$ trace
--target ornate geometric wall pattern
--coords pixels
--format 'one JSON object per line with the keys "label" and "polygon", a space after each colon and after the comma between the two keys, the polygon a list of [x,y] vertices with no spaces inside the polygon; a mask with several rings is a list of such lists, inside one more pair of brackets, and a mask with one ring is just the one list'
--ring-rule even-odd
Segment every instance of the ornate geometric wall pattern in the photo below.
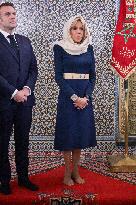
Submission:
{"label": "ornate geometric wall pattern", "polygon": [[17,32],[26,35],[31,39],[38,62],[39,74],[35,92],[37,100],[37,104],[34,109],[33,118],[33,122],[31,130],[31,136],[54,136],[54,131],[56,112],[56,107],[58,91],[58,88],[54,80],[53,54],[52,47],[53,42],[59,39],[61,39],[64,22],[73,15],[80,14],[85,18],[92,32],[94,49],[96,61],[97,80],[95,90],[93,96],[94,101],[97,135],[101,138],[104,136],[109,136],[114,135],[114,77],[109,67],[109,62],[111,55],[112,40],[115,27],[116,0],[87,0],[85,1],[79,0],[21,0],[23,1],[16,0],[11,1],[16,5],[18,16],[18,23]]}

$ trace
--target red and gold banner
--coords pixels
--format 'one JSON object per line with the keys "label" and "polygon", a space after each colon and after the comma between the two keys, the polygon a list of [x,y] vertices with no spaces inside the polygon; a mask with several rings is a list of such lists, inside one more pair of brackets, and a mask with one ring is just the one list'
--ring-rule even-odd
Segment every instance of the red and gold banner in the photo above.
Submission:
{"label": "red and gold banner", "polygon": [[136,67],[136,0],[120,0],[120,9],[118,17],[114,39],[113,44],[112,52],[112,56],[111,65],[113,69],[121,78],[126,79],[135,71]]}

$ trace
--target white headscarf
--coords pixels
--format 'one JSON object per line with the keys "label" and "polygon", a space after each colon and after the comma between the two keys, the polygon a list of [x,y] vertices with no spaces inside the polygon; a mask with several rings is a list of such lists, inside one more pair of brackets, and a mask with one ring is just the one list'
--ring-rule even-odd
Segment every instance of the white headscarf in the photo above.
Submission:
{"label": "white headscarf", "polygon": [[[72,55],[79,55],[83,53],[87,52],[88,45],[91,44],[91,37],[89,31],[89,29],[85,21],[82,16],[78,15],[77,15],[73,17],[72,17],[65,23],[63,31],[63,39],[54,43],[55,44],[59,45],[68,53]],[[70,29],[72,24],[75,20],[79,20],[77,19],[81,20],[82,23],[85,29],[85,35],[86,37],[82,43],[80,44],[75,43],[72,38],[70,34]]]}

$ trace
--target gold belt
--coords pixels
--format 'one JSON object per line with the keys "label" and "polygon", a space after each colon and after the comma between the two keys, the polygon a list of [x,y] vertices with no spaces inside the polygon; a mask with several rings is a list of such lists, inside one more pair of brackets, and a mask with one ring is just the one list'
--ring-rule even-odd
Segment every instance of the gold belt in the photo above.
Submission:
{"label": "gold belt", "polygon": [[89,79],[89,74],[85,74],[75,73],[64,73],[63,75],[64,79]]}

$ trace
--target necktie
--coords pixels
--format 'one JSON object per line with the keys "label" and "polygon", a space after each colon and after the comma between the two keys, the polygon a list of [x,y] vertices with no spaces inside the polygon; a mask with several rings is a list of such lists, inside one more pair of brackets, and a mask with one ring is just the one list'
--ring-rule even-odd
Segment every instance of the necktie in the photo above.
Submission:
{"label": "necktie", "polygon": [[13,48],[17,55],[18,58],[19,56],[19,48],[16,40],[15,39],[14,35],[10,35],[6,36],[10,39],[10,44],[12,48]]}

